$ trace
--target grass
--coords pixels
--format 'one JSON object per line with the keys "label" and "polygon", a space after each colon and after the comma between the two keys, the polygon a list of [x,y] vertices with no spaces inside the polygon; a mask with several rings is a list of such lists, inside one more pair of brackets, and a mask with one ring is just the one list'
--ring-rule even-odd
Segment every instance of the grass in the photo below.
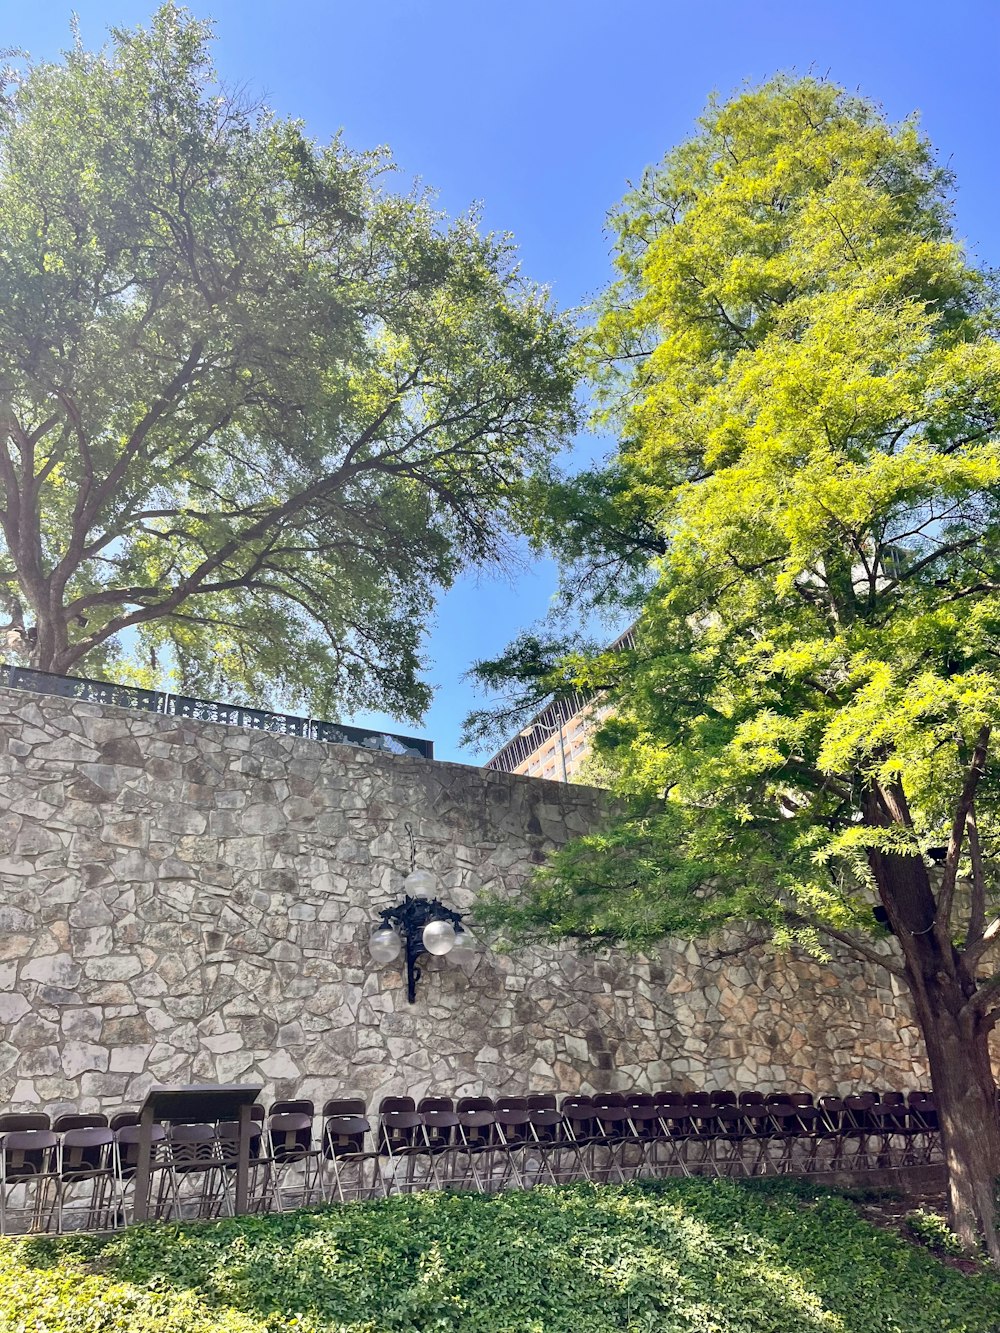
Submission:
{"label": "grass", "polygon": [[426,1330],[491,1333],[999,1333],[1000,1279],[984,1271],[970,1277],[944,1265],[924,1249],[864,1221],[850,1201],[814,1186],[791,1182],[740,1183],[692,1179],[617,1187],[571,1186],[489,1196],[429,1193],[276,1216],[131,1229],[110,1237],[0,1241],[0,1329],[5,1333],[409,1333]]}

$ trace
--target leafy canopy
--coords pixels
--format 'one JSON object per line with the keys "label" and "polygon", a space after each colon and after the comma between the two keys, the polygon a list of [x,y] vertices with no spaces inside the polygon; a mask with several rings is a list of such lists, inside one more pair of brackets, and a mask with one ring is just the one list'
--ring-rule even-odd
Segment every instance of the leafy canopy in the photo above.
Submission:
{"label": "leafy canopy", "polygon": [[[978,957],[996,937],[986,923],[995,888],[1000,783],[988,742],[1000,705],[1000,355],[988,280],[969,266],[951,227],[949,181],[914,122],[890,126],[873,106],[823,81],[781,78],[708,108],[697,135],[653,167],[615,213],[618,275],[592,329],[591,356],[603,414],[621,438],[608,470],[565,482],[537,514],[538,531],[572,564],[571,577],[605,606],[621,600],[625,568],[643,599],[634,649],[553,661],[548,685],[602,687],[614,712],[595,739],[599,759],[630,812],[608,832],[577,842],[557,856],[522,903],[498,914],[522,930],[649,943],[668,933],[702,932],[732,918],[758,917],[816,947],[831,936],[883,957],[862,935],[880,930],[870,908],[873,856],[950,848],[937,925],[967,937]],[[974,881],[963,929],[947,924],[956,877]],[[575,486],[578,523],[564,522]],[[612,564],[614,580],[587,580]],[[649,559],[651,536],[664,550]]]}
{"label": "leafy canopy", "polygon": [[152,683],[164,665],[174,664],[182,688],[309,701],[314,710],[378,706],[416,717],[428,700],[420,676],[420,637],[437,592],[463,565],[495,558],[518,517],[517,489],[524,475],[543,463],[573,418],[568,326],[517,270],[509,237],[480,234],[474,215],[447,222],[424,192],[392,192],[388,155],[314,143],[303,129],[219,86],[209,57],[210,27],[168,2],[145,29],[112,31],[109,47],[93,54],[77,44],[59,63],[12,64],[0,106],[0,596],[8,651],[47,670],[98,673],[126,668]]}

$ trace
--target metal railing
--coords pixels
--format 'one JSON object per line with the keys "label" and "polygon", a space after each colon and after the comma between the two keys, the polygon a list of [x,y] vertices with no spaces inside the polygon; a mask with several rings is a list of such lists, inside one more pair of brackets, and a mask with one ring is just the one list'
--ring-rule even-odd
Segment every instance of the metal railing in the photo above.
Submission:
{"label": "metal railing", "polygon": [[156,714],[167,717],[213,723],[334,744],[346,744],[397,755],[410,755],[433,759],[433,742],[427,739],[405,736],[236,704],[208,700],[118,683],[63,676],[30,668],[0,662],[0,686]]}

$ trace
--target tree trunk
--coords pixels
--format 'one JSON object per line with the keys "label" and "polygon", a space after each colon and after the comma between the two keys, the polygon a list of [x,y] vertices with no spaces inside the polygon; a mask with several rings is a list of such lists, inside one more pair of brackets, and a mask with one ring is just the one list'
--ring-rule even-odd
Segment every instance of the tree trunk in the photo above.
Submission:
{"label": "tree trunk", "polygon": [[963,1009],[955,1017],[945,995],[933,996],[937,986],[922,995],[914,989],[914,1005],[925,1042],[941,1130],[943,1152],[948,1173],[950,1225],[970,1251],[983,1242],[994,1262],[1000,1264],[1000,1243],[997,1238],[994,1195],[995,1182],[1000,1169],[1000,1124],[997,1112],[997,1092],[989,1052],[989,1029],[977,1013]]}
{"label": "tree trunk", "polygon": [[[914,1011],[926,1047],[948,1175],[950,1225],[970,1251],[983,1242],[994,1262],[1000,1266],[1000,1248],[996,1228],[994,1185],[1000,1169],[1000,1119],[989,1047],[990,1025],[972,1003],[978,985],[974,974],[936,923],[937,904],[922,857],[871,849],[868,859],[891,927],[900,942]],[[867,812],[869,824],[911,826],[901,786],[872,792]]]}

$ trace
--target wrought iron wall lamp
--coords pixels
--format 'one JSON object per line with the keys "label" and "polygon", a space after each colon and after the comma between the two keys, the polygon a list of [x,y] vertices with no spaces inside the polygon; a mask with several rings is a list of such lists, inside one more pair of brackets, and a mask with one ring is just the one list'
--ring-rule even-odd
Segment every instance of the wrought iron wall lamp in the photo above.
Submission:
{"label": "wrought iron wall lamp", "polygon": [[380,912],[380,924],[374,926],[369,938],[369,951],[374,962],[380,966],[394,962],[403,949],[405,953],[408,1002],[414,1003],[416,995],[416,984],[422,974],[417,962],[424,953],[449,957],[453,962],[468,959],[477,951],[477,943],[468,927],[463,924],[463,915],[445,905],[435,896],[437,881],[431,871],[416,868],[416,847],[411,826],[405,824],[410,844],[410,869],[403,882],[404,896],[403,901]]}

